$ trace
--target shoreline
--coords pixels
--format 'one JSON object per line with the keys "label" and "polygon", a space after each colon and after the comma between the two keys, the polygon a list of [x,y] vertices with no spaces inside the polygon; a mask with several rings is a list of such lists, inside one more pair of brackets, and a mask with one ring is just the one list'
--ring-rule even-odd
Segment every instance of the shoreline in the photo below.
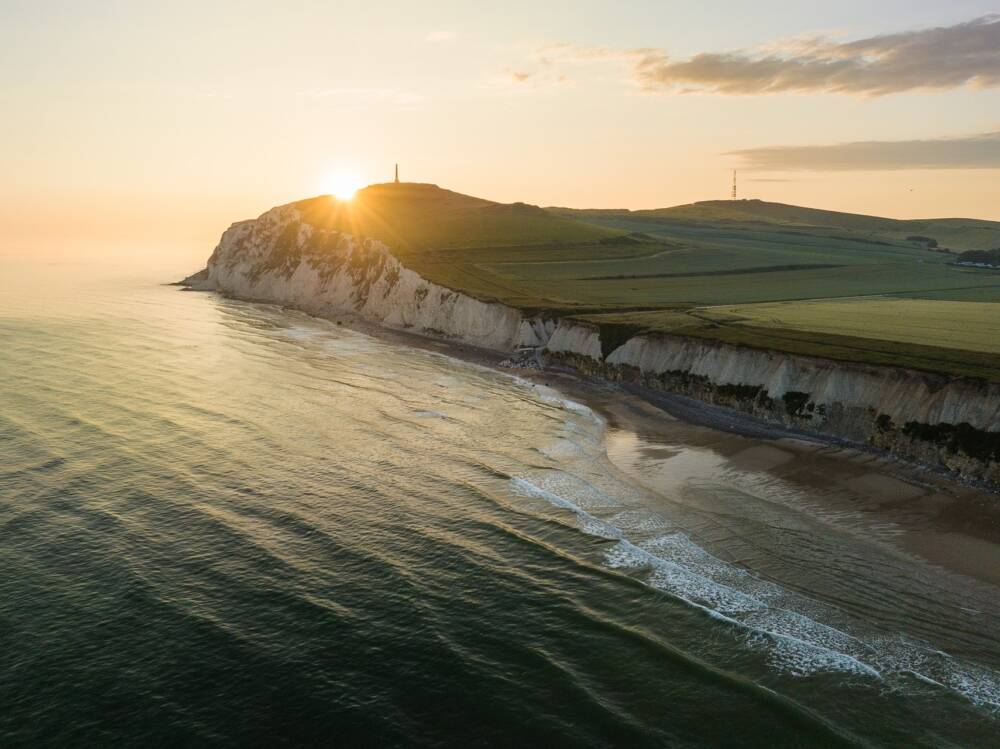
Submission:
{"label": "shoreline", "polygon": [[1000,487],[986,482],[967,478],[941,467],[922,464],[895,456],[874,446],[819,432],[809,431],[767,421],[736,409],[699,400],[691,397],[649,388],[639,384],[613,381],[585,373],[563,364],[553,365],[540,369],[502,366],[501,362],[511,359],[511,354],[453,341],[386,327],[344,314],[344,319],[310,315],[375,337],[398,341],[404,344],[441,353],[552,386],[545,378],[562,380],[565,387],[572,383],[579,384],[583,398],[592,390],[610,390],[640,399],[672,418],[719,431],[754,439],[769,440],[788,439],[853,451],[874,457],[902,471],[917,475],[923,475],[962,489],[977,490],[987,497],[995,497],[1000,510]]}
{"label": "shoreline", "polygon": [[[995,489],[962,480],[948,472],[895,458],[872,447],[821,434],[815,434],[765,422],[740,411],[628,383],[618,383],[591,376],[561,365],[544,369],[534,369],[500,366],[511,354],[385,327],[346,313],[334,316],[308,316],[367,335],[486,367],[553,389],[589,407],[606,421],[605,445],[617,433],[631,433],[649,442],[681,443],[696,450],[712,451],[737,470],[763,474],[808,490],[826,483],[831,473],[844,476],[844,497],[839,497],[828,510],[858,513],[872,529],[890,523],[898,529],[892,545],[931,564],[1000,587],[1000,504]],[[613,467],[655,494],[665,490],[640,472],[606,454]],[[272,305],[301,312],[293,307]],[[229,296],[239,301],[260,303]]]}

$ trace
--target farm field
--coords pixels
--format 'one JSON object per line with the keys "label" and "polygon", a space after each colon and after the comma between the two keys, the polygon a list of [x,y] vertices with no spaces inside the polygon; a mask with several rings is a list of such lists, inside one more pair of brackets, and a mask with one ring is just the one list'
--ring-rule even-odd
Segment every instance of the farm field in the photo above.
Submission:
{"label": "farm field", "polygon": [[[996,324],[1000,305],[981,304],[982,310],[968,309],[963,319],[973,318],[981,335],[968,335],[968,348],[941,344],[962,328],[962,320],[954,319],[939,326],[938,331],[924,340],[917,334],[901,341],[888,336],[877,319],[866,325],[859,321],[852,335],[798,327],[784,327],[772,318],[769,324],[759,324],[756,320],[717,308],[698,308],[683,310],[660,310],[579,315],[573,317],[599,326],[602,339],[621,341],[641,333],[657,333],[715,340],[735,345],[845,361],[887,366],[896,366],[959,377],[970,377],[1000,382],[1000,353],[990,341],[989,326]],[[830,304],[855,305],[863,308],[865,301],[838,301]],[[950,302],[940,302],[944,306],[952,306]]]}
{"label": "farm field", "polygon": [[758,327],[860,337],[990,353],[1000,354],[1000,303],[944,301],[914,299],[830,300],[784,303],[773,303],[709,308],[703,312],[710,319],[722,319]]}
{"label": "farm field", "polygon": [[1000,378],[1000,302],[1000,271],[956,266],[954,251],[1000,247],[1000,222],[957,219],[901,221],[752,201],[713,201],[650,211],[544,209],[520,203],[505,205],[422,184],[371,185],[349,203],[322,196],[295,204],[311,224],[384,240],[404,264],[431,281],[485,300],[498,301],[532,312],[586,319],[600,325],[608,340],[620,341],[640,331],[659,331],[797,353],[995,379]]}
{"label": "farm field", "polygon": [[1000,273],[953,266],[948,254],[902,245],[873,245],[816,234],[791,236],[767,231],[734,232],[728,228],[714,232],[702,228],[697,238],[664,240],[636,234],[605,238],[597,242],[525,247],[475,247],[401,254],[405,262],[431,281],[517,306],[567,311],[599,309],[611,310],[748,303],[889,294],[906,297],[1000,299]]}

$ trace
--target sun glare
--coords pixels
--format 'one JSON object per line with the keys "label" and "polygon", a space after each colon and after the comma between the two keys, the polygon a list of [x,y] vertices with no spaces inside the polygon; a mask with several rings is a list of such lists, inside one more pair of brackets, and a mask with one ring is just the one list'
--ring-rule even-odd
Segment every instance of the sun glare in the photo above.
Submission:
{"label": "sun glare", "polygon": [[363,185],[361,177],[356,172],[342,171],[337,171],[328,175],[325,182],[325,188],[327,192],[340,200],[351,200],[355,194]]}

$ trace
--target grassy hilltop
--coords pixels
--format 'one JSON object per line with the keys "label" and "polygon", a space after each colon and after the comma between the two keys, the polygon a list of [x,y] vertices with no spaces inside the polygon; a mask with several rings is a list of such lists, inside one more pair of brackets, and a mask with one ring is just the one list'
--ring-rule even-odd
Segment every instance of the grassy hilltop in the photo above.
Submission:
{"label": "grassy hilltop", "polygon": [[557,215],[538,207],[521,203],[502,204],[453,192],[431,184],[413,183],[388,183],[371,185],[359,191],[352,201],[340,201],[324,196],[300,201],[294,204],[310,223],[375,238],[390,244],[396,251],[411,254],[429,250],[490,246],[534,244],[549,242],[585,242],[621,234],[620,230],[599,227]]}
{"label": "grassy hilltop", "polygon": [[545,209],[520,203],[501,204],[422,184],[403,183],[368,186],[349,203],[324,196],[296,203],[308,222],[384,240],[405,264],[436,283],[529,310],[585,319],[601,326],[610,341],[648,330],[711,338],[738,344],[857,361],[900,365],[944,373],[1000,379],[1000,271],[955,265],[958,251],[1000,248],[1000,222],[959,219],[903,221],[755,201],[711,201],[650,211]]}

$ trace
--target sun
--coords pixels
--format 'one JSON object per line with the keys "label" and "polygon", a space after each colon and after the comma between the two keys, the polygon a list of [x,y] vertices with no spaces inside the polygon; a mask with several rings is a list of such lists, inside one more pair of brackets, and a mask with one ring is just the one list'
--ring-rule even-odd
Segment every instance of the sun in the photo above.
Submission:
{"label": "sun", "polygon": [[354,195],[363,185],[363,179],[355,172],[344,170],[340,170],[329,173],[324,182],[326,191],[338,199],[347,201],[353,199]]}

